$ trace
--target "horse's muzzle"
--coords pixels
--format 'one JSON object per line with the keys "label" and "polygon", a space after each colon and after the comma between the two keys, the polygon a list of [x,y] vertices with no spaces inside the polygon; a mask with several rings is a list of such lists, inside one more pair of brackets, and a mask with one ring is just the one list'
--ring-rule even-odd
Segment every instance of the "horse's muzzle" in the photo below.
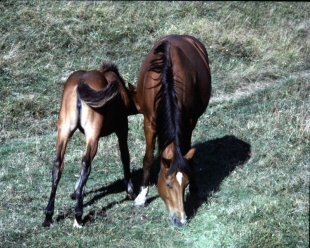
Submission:
{"label": "horse's muzzle", "polygon": [[173,225],[179,227],[180,227],[184,226],[187,222],[187,220],[185,219],[181,219],[176,216],[173,214],[174,215],[170,216],[170,219]]}

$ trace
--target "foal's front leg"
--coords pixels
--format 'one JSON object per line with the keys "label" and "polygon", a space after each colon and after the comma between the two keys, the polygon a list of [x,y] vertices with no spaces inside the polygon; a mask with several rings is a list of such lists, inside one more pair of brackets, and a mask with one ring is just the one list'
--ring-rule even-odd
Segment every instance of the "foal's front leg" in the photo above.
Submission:
{"label": "foal's front leg", "polygon": [[116,132],[118,139],[120,151],[122,164],[123,164],[124,177],[124,181],[126,189],[127,195],[130,199],[134,199],[134,189],[131,178],[130,167],[130,158],[127,141],[128,135],[128,125],[126,125],[120,130]]}
{"label": "foal's front leg", "polygon": [[150,174],[150,170],[154,161],[154,150],[156,138],[156,130],[153,124],[145,117],[144,118],[144,129],[146,141],[146,148],[145,155],[143,161],[143,179],[139,194],[135,200],[134,203],[135,206],[142,206],[145,204],[146,198],[148,191],[149,180]]}

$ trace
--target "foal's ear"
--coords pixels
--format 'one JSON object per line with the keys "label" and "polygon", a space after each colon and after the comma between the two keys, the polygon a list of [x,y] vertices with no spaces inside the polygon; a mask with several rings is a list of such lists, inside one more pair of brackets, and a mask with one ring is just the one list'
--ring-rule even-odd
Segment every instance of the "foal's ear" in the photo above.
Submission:
{"label": "foal's ear", "polygon": [[196,151],[196,148],[191,148],[188,152],[184,157],[187,161],[188,160],[192,159]]}

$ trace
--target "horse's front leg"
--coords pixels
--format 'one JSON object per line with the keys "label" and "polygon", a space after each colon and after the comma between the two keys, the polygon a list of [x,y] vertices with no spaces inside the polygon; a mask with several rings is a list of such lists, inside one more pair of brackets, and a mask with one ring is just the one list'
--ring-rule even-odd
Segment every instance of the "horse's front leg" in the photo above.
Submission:
{"label": "horse's front leg", "polygon": [[[192,158],[188,161],[191,168],[192,173],[190,177],[189,188],[190,193],[192,197],[198,198],[198,188],[195,176],[195,168],[194,159]],[[188,139],[187,144],[189,144],[187,148],[188,151],[191,147],[192,132],[197,124],[198,118],[194,118],[190,120],[191,131],[188,135]]]}
{"label": "horse's front leg", "polygon": [[[133,199],[135,198],[134,193],[134,189],[131,178],[130,167],[130,156],[128,148],[127,140],[128,136],[128,125],[123,125],[125,126],[118,131],[117,130],[116,134],[118,138],[120,152],[121,156],[121,160],[123,165],[124,177],[124,181],[126,189],[127,195],[129,199]],[[128,121],[126,117],[126,123],[128,124]],[[124,122],[125,124],[125,119]]]}
{"label": "horse's front leg", "polygon": [[81,173],[79,178],[76,184],[75,189],[76,204],[75,211],[75,216],[74,227],[76,227],[81,228],[83,224],[82,218],[83,212],[83,207],[84,189],[89,176],[91,171],[91,163],[93,159],[96,154],[98,146],[98,141],[99,137],[90,137],[92,138],[87,138],[87,142],[86,149],[85,153],[82,159],[81,168]]}
{"label": "horse's front leg", "polygon": [[139,194],[135,200],[134,205],[137,206],[142,206],[145,204],[146,198],[148,191],[149,180],[150,174],[150,170],[154,161],[154,150],[156,138],[156,129],[152,123],[147,119],[149,118],[144,117],[144,130],[146,141],[146,146],[145,155],[143,161],[143,178],[142,183]]}

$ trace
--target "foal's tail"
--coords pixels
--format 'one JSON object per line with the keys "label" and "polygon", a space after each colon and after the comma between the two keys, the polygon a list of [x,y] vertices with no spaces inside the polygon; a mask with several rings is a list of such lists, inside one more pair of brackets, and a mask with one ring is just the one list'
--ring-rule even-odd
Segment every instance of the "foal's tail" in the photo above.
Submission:
{"label": "foal's tail", "polygon": [[95,90],[90,87],[86,82],[82,82],[78,84],[77,91],[79,98],[89,106],[93,108],[98,108],[102,107],[119,93],[119,82],[117,81],[113,81],[109,83],[108,83],[106,87],[100,90]]}

